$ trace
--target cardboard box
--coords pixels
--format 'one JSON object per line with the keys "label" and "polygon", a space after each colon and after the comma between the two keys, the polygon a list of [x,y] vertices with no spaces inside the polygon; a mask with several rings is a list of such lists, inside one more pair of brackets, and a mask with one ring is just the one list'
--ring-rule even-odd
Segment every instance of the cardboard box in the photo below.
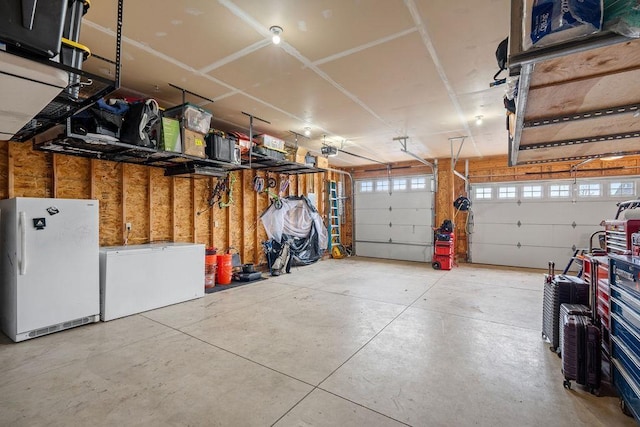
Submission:
{"label": "cardboard box", "polygon": [[183,131],[183,144],[184,148],[183,153],[189,155],[204,158],[206,158],[206,150],[205,135],[201,133],[190,130],[185,128]]}
{"label": "cardboard box", "polygon": [[308,150],[302,147],[298,147],[295,153],[294,161],[297,163],[306,164],[306,162],[305,158],[308,152]]}
{"label": "cardboard box", "polygon": [[182,151],[180,124],[178,120],[169,118],[163,117],[161,121],[161,128],[160,132],[161,134],[159,149],[161,150],[181,153]]}
{"label": "cardboard box", "polygon": [[329,167],[329,165],[328,158],[327,158],[323,156],[319,156],[317,157],[316,166],[317,168],[326,169],[330,168]]}
{"label": "cardboard box", "polygon": [[267,134],[263,134],[256,137],[256,141],[259,145],[263,145],[266,148],[283,151],[285,146],[285,141]]}

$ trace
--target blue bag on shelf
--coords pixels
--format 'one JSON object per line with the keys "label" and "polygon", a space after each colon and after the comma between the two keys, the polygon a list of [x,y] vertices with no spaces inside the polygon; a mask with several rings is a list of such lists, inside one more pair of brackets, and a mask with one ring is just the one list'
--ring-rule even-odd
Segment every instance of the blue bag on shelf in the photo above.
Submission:
{"label": "blue bag on shelf", "polygon": [[[535,48],[568,41],[597,32],[602,29],[603,13],[603,0],[534,0],[531,16],[530,40],[526,40]],[[525,49],[531,46],[524,45]]]}

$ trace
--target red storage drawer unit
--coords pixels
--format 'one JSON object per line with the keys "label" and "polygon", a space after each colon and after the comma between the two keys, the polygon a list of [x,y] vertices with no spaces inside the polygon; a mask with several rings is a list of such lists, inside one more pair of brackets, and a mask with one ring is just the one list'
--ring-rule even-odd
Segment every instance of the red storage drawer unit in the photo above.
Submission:
{"label": "red storage drawer unit", "polygon": [[454,255],[454,241],[455,237],[453,232],[443,232],[437,229],[434,236],[434,254],[432,258],[432,266],[434,269],[451,270],[454,263],[453,259]]}

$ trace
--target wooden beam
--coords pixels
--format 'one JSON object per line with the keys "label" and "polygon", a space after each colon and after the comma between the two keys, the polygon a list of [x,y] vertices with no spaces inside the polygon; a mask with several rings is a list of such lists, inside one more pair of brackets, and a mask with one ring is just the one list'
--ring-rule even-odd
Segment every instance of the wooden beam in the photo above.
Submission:
{"label": "wooden beam", "polygon": [[153,243],[153,201],[152,194],[153,196],[152,185],[152,172],[153,168],[149,167],[147,169],[147,183],[148,189],[147,187],[148,197],[148,229],[149,241]]}
{"label": "wooden beam", "polygon": [[[214,247],[215,245],[215,229],[216,231],[215,222],[215,214],[214,216],[215,209],[211,206],[209,210],[210,226],[210,236],[209,240],[210,244],[209,246]],[[213,177],[210,177],[209,180],[208,197],[212,196],[213,189],[215,186]]]}
{"label": "wooden beam", "polygon": [[244,260],[246,259],[246,253],[245,232],[247,215],[245,215],[245,193],[246,175],[245,171],[240,171],[240,196],[240,212],[242,219],[243,224],[241,224],[240,229],[240,238],[241,240],[240,245],[240,249],[241,259]]}
{"label": "wooden beam", "polygon": [[197,211],[198,211],[196,203],[196,190],[195,179],[191,178],[191,193],[192,215],[192,235],[193,243],[197,243],[197,216],[198,218]]}
{"label": "wooden beam", "polygon": [[52,193],[54,198],[58,198],[58,177],[59,173],[58,166],[58,155],[54,153],[52,155]]}
{"label": "wooden beam", "polygon": [[173,242],[177,241],[176,240],[176,221],[177,223],[176,216],[176,178],[171,176],[171,210],[172,208],[171,215],[171,237]]}
{"label": "wooden beam", "polygon": [[128,182],[126,164],[121,162],[121,199],[122,215],[122,219],[121,224],[122,230],[123,242],[127,240],[127,231],[125,225],[127,221],[127,213],[126,202],[127,186]]}
{"label": "wooden beam", "polygon": [[[231,247],[233,243],[232,241],[231,222],[231,216],[230,209],[231,211],[231,206],[229,206],[225,208],[226,222],[227,228],[226,226],[227,236],[227,248]],[[231,177],[229,177],[229,185],[231,185]],[[224,248],[222,248],[222,252],[224,253]],[[234,173],[236,172],[231,172]]]}
{"label": "wooden beam", "polygon": [[97,164],[97,160],[95,159],[90,159],[90,198],[95,200],[96,198],[97,200],[96,178],[95,176],[96,172]]}
{"label": "wooden beam", "polygon": [[10,142],[8,144],[8,159],[7,166],[8,172],[7,170],[8,175],[7,180],[7,190],[8,198],[15,198],[15,175],[14,158],[13,149],[14,143]]}
{"label": "wooden beam", "polygon": [[[259,220],[259,199],[257,191],[253,191],[254,197],[254,210],[253,214],[254,236],[254,257],[253,264],[258,265],[260,260],[259,251],[260,251],[259,232],[258,226]],[[253,175],[253,179],[258,176],[258,172],[254,169]],[[279,191],[279,188],[276,188],[276,191]]]}

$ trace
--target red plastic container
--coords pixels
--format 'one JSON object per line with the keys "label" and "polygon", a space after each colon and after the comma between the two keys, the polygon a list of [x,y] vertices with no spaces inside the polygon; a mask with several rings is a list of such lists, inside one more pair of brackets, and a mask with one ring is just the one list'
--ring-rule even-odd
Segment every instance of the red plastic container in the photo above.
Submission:
{"label": "red plastic container", "polygon": [[227,285],[231,284],[232,278],[232,254],[222,254],[217,256],[217,284],[222,285]]}

